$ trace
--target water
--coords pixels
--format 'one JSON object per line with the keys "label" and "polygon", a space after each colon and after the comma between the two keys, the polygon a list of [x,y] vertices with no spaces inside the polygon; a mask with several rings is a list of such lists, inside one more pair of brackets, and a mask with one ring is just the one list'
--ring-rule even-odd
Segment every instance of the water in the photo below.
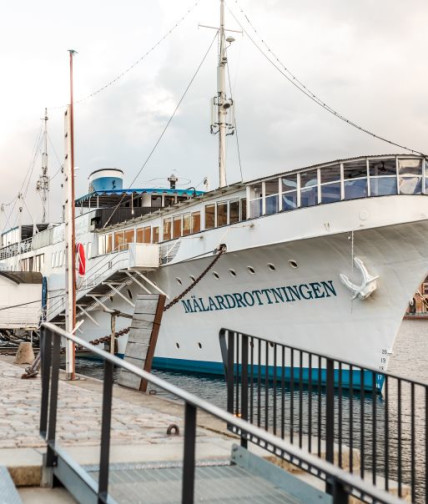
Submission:
{"label": "water", "polygon": [[[365,454],[364,458],[365,470],[370,470],[374,461],[378,473],[383,474],[386,461],[389,465],[390,476],[396,480],[398,460],[397,456],[399,440],[401,438],[401,466],[403,481],[409,483],[411,479],[411,452],[409,440],[411,436],[410,413],[410,387],[403,385],[400,405],[402,422],[400,436],[397,431],[397,423],[393,418],[397,416],[398,406],[396,384],[390,381],[388,409],[388,444],[385,450],[385,416],[386,408],[384,398],[376,397],[376,430],[373,432],[373,403],[371,394],[367,393],[363,404],[358,394],[351,399],[344,393],[342,399],[342,434],[343,444],[348,446],[351,439],[355,450],[361,449],[361,421],[364,425],[365,437],[363,444]],[[388,372],[424,383],[428,382],[428,321],[404,321],[394,347],[394,353],[390,359]],[[222,408],[226,409],[226,390],[224,378],[167,372],[154,370],[154,374],[173,384],[205,399]],[[424,448],[425,432],[425,397],[416,389],[415,401],[416,463],[417,476],[423,481],[425,458]],[[308,432],[309,405],[311,409],[313,422],[315,426],[318,411],[317,396],[313,395],[310,404],[308,391],[304,391],[300,398],[297,391],[293,395],[295,407],[293,418],[287,409],[284,421],[284,429],[287,436],[292,421],[295,429],[299,423],[298,417],[300,400],[304,419],[302,423],[303,431]],[[77,372],[102,379],[102,365],[98,362],[79,359],[77,363]],[[274,395],[276,396],[278,417],[280,417],[281,392],[274,390],[271,384],[268,391],[271,410]],[[259,416],[255,410],[253,422],[257,423],[259,418],[263,427],[265,418],[265,407],[262,403]],[[423,502],[425,488],[417,489],[417,501]],[[287,389],[284,395],[288,407],[291,395]],[[353,430],[349,433],[349,420],[353,418]],[[325,395],[321,400],[321,411],[325,406]],[[321,428],[321,437],[325,436],[325,423]],[[272,429],[272,411],[268,423]],[[316,450],[316,439],[312,450]],[[374,450],[378,455],[373,459]],[[385,452],[389,453],[385,459]]]}

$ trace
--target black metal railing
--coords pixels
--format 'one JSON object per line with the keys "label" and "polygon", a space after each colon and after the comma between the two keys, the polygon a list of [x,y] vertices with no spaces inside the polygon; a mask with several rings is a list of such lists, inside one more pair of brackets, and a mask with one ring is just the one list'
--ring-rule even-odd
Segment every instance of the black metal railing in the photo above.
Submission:
{"label": "black metal railing", "polygon": [[[109,477],[109,455],[113,380],[113,366],[125,369],[182,400],[184,404],[185,421],[181,503],[192,504],[194,500],[195,472],[196,422],[198,408],[221,420],[238,431],[246,442],[251,442],[282,459],[297,465],[311,474],[328,483],[331,490],[333,504],[346,504],[350,495],[363,499],[367,502],[386,504],[399,504],[403,501],[346,472],[332,464],[318,458],[295,446],[195,396],[98,348],[50,323],[43,323],[42,328],[42,386],[40,432],[46,441],[47,451],[44,461],[44,477],[46,482],[55,477],[70,491],[79,502],[95,501],[105,503],[113,501],[108,491]],[[77,464],[56,441],[56,424],[58,405],[58,390],[60,359],[60,341],[62,337],[87,349],[104,361],[104,377],[102,405],[100,466],[98,483],[90,477],[83,467]]]}
{"label": "black metal railing", "polygon": [[257,426],[334,464],[369,481],[374,485],[387,491],[396,492],[401,498],[410,494],[412,502],[428,502],[427,490],[428,478],[427,456],[428,452],[428,385],[384,372],[334,358],[230,330],[222,329],[219,334],[227,382],[227,410]]}

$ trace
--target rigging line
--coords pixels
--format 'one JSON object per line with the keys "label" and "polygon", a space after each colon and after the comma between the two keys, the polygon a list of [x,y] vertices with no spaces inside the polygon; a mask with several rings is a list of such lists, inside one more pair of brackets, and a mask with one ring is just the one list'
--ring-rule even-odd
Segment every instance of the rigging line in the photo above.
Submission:
{"label": "rigging line", "polygon": [[8,228],[9,223],[17,202],[18,198],[17,196],[15,199],[15,201],[9,212],[9,214],[6,220],[5,225],[3,228],[5,231],[12,228]]}
{"label": "rigging line", "polygon": [[55,174],[50,177],[49,179],[52,180],[60,173],[62,168],[62,164],[57,153],[49,134],[47,135],[49,143],[55,156],[57,160],[60,167],[59,168],[55,173]]}
{"label": "rigging line", "polygon": [[[175,31],[196,8],[202,0],[196,0],[169,30],[148,50],[144,54],[128,67],[108,82],[85,97],[75,100],[75,104],[79,104],[96,96],[115,84],[131,71],[148,56],[165,40]],[[67,105],[59,105],[61,106],[50,107],[50,110],[64,109]]]}
{"label": "rigging line", "polygon": [[[236,118],[236,111],[234,111],[234,124],[236,137],[237,148],[238,162],[240,171],[241,179],[241,183],[243,180],[243,174],[241,158],[238,130]],[[229,87],[230,96],[232,101],[232,103],[234,103],[233,98],[231,81],[230,74],[230,67],[228,61],[227,63],[227,71]]]}
{"label": "rigging line", "polygon": [[30,163],[24,178],[19,192],[22,193],[27,180],[28,175],[29,177],[30,169],[32,173],[32,171],[34,167],[35,159],[37,155],[40,145],[42,134],[42,128],[40,128],[40,129],[32,150],[32,154]]}
{"label": "rigging line", "polygon": [[[164,128],[145,161],[132,181],[130,185],[130,189],[132,187],[148,163],[162,139],[176,114],[181,104],[199,72],[199,71],[206,59],[212,47],[214,42],[217,37],[218,33],[217,30],[208,48],[198,66],[190,81],[185,89],[172,114],[168,120]],[[108,225],[115,212],[116,212],[126,195],[125,192],[113,210],[103,227],[103,229]]]}
{"label": "rigging line", "polygon": [[[261,41],[269,53],[276,59],[277,63],[270,58],[251,36],[231,10],[228,8],[232,16],[253,44],[258,50],[268,61],[275,68],[295,87],[309,98],[328,112],[349,125],[367,134],[372,137],[394,146],[412,153],[420,155],[427,159],[428,155],[420,151],[395,142],[375,133],[347,118],[326,103],[308,88],[286,67],[269,47],[262,38]],[[235,2],[247,21],[258,36],[258,33],[250,22],[248,17],[241,8],[236,0]]]}

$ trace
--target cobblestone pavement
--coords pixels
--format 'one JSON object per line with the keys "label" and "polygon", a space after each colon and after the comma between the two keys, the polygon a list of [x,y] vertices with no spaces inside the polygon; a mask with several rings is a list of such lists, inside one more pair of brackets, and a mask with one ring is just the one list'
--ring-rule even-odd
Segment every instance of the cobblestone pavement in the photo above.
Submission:
{"label": "cobblestone pavement", "polygon": [[[38,432],[40,408],[40,379],[21,380],[23,369],[17,366],[0,360],[0,384],[1,390],[0,413],[0,448],[27,447],[35,448],[45,446]],[[90,380],[82,379],[80,386],[78,382],[69,383],[61,379],[59,389],[58,417],[57,426],[57,439],[61,445],[98,445],[100,440],[101,397],[99,384],[91,389]],[[125,399],[115,397],[113,401],[111,443],[124,445],[129,444],[149,444],[174,442],[174,437],[166,436],[166,428],[173,423],[182,425],[181,418],[166,412],[164,404],[161,412],[141,404],[144,400],[140,393],[137,402],[124,393]],[[197,436],[207,436],[208,432],[200,431]],[[153,400],[148,397],[147,401],[153,404]],[[173,405],[170,410],[175,411]]]}

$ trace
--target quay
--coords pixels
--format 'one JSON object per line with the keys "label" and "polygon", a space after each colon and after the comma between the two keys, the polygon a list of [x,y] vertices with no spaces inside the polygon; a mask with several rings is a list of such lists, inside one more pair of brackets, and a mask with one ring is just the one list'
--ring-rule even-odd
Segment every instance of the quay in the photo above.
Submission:
{"label": "quay", "polygon": [[[0,357],[0,384],[3,394],[0,428],[0,469],[7,468],[20,493],[17,501],[3,498],[2,502],[121,502],[186,503],[199,502],[227,502],[354,503],[356,495],[364,502],[395,504],[412,499],[416,494],[400,478],[397,485],[386,469],[386,481],[375,473],[379,460],[374,452],[370,454],[375,472],[365,468],[365,444],[347,447],[341,433],[338,444],[328,433],[335,426],[328,414],[332,395],[326,389],[326,438],[309,430],[309,436],[291,422],[291,432],[278,437],[275,399],[273,413],[268,413],[268,394],[276,393],[276,384],[256,382],[249,388],[246,370],[252,373],[253,363],[242,366],[252,336],[224,330],[226,359],[227,412],[222,410],[119,359],[50,324],[44,324],[42,378],[21,380],[22,368],[12,364],[10,356]],[[76,381],[65,381],[65,374],[59,373],[59,335],[84,346],[105,360],[104,381],[79,376]],[[113,385],[113,363],[148,381],[150,385],[173,394],[181,400],[173,401],[162,394],[149,394]],[[265,424],[252,416],[260,406],[254,404],[263,394],[266,398],[263,413]],[[237,338],[242,338],[236,367],[232,359]],[[55,481],[64,484],[76,500],[62,488],[50,488]],[[302,382],[300,382],[300,400],[295,409],[302,411]],[[376,399],[378,391],[373,387],[369,397]],[[377,433],[375,419],[370,433]],[[385,382],[397,378],[390,374]],[[318,444],[318,453],[310,446]],[[315,411],[309,411],[309,416],[315,417]],[[259,391],[253,395],[253,391],[258,385]],[[273,423],[267,417],[273,414]],[[339,391],[340,403],[344,399]]]}

